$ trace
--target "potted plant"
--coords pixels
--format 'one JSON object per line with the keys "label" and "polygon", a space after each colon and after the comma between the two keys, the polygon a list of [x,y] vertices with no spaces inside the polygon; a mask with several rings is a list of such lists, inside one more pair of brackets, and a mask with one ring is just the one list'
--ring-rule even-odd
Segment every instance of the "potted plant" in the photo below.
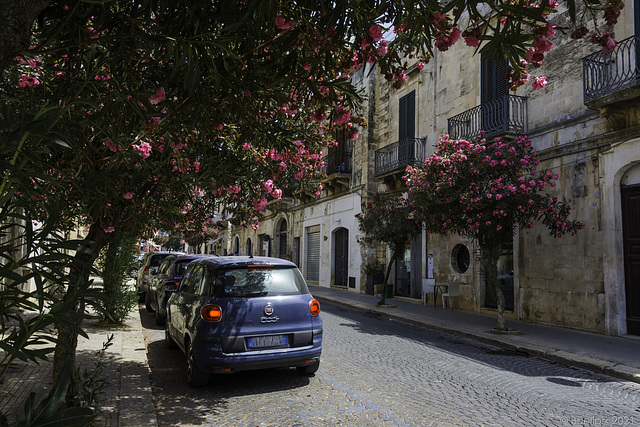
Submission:
{"label": "potted plant", "polygon": [[363,271],[367,277],[366,282],[366,290],[367,294],[374,295],[374,285],[379,284],[383,284],[384,280],[384,264],[378,260],[374,258],[367,261],[363,266]]}

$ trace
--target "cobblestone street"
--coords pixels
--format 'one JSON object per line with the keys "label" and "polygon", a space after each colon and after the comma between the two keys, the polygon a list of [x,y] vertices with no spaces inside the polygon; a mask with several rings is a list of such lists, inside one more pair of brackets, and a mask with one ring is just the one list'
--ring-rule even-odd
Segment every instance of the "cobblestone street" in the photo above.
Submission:
{"label": "cobblestone street", "polygon": [[640,425],[640,385],[584,370],[557,365],[551,362],[432,331],[359,313],[330,304],[324,304],[323,318],[325,329],[323,355],[320,369],[314,377],[301,377],[293,370],[270,370],[213,377],[206,388],[191,389],[186,385],[186,360],[179,350],[165,350],[163,341],[164,331],[153,324],[152,314],[141,312],[149,347],[149,359],[157,417],[160,425],[270,426],[300,426],[351,425],[365,426],[488,425],[499,426],[522,425],[540,426],[601,425]]}

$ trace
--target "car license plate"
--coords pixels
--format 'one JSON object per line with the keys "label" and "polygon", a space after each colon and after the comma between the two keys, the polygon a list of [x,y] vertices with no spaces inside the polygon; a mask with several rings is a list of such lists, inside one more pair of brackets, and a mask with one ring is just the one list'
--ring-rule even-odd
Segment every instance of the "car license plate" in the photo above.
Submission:
{"label": "car license plate", "polygon": [[274,335],[272,336],[265,336],[248,338],[248,348],[255,349],[259,348],[263,348],[278,347],[288,345],[288,335]]}

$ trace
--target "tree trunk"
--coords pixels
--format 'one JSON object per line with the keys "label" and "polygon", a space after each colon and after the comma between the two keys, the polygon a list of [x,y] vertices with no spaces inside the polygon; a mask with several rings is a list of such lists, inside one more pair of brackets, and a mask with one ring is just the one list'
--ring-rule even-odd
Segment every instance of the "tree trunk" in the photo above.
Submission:
{"label": "tree trunk", "polygon": [[392,266],[396,260],[396,254],[397,253],[393,252],[386,271],[385,276],[383,283],[383,289],[381,295],[381,299],[378,303],[377,305],[380,306],[386,304],[386,293],[387,285],[390,275]]}
{"label": "tree trunk", "polygon": [[91,268],[101,249],[108,243],[111,236],[104,232],[100,224],[93,224],[87,236],[76,252],[69,273],[69,279],[66,292],[61,302],[56,303],[69,306],[63,321],[58,321],[54,324],[57,331],[57,341],[53,361],[53,384],[55,385],[59,379],[58,377],[65,363],[70,363],[72,376],[66,400],[66,407],[74,406],[74,399],[77,394],[77,380],[75,376],[76,353],[79,331],[85,315],[85,299],[84,292],[89,288],[89,279]]}
{"label": "tree trunk", "polygon": [[506,330],[505,307],[505,299],[497,277],[497,265],[501,250],[501,246],[493,242],[494,243],[487,246],[481,244],[480,246],[481,268],[487,285],[487,289],[497,302],[498,309],[497,316],[497,330]]}
{"label": "tree trunk", "polygon": [[497,306],[498,318],[497,316],[498,323],[496,329],[502,331],[507,330],[506,324],[505,311],[505,300],[503,292],[501,286],[498,284],[496,288],[497,302]]}

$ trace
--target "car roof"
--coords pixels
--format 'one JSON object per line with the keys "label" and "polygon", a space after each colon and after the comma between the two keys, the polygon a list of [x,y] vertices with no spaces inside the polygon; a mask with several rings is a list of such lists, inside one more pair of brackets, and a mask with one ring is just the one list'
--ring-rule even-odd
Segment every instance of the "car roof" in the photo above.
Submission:
{"label": "car roof", "polygon": [[152,252],[148,252],[144,255],[150,256],[157,255],[182,255],[186,254],[184,252],[176,251],[154,251]]}
{"label": "car roof", "polygon": [[239,256],[220,256],[216,257],[205,258],[194,262],[195,262],[216,268],[242,268],[251,265],[266,265],[282,267],[298,267],[294,263],[284,259],[269,257]]}
{"label": "car roof", "polygon": [[176,256],[176,261],[183,260],[192,260],[204,258],[215,257],[219,257],[219,255],[217,254],[178,254],[177,258]]}

